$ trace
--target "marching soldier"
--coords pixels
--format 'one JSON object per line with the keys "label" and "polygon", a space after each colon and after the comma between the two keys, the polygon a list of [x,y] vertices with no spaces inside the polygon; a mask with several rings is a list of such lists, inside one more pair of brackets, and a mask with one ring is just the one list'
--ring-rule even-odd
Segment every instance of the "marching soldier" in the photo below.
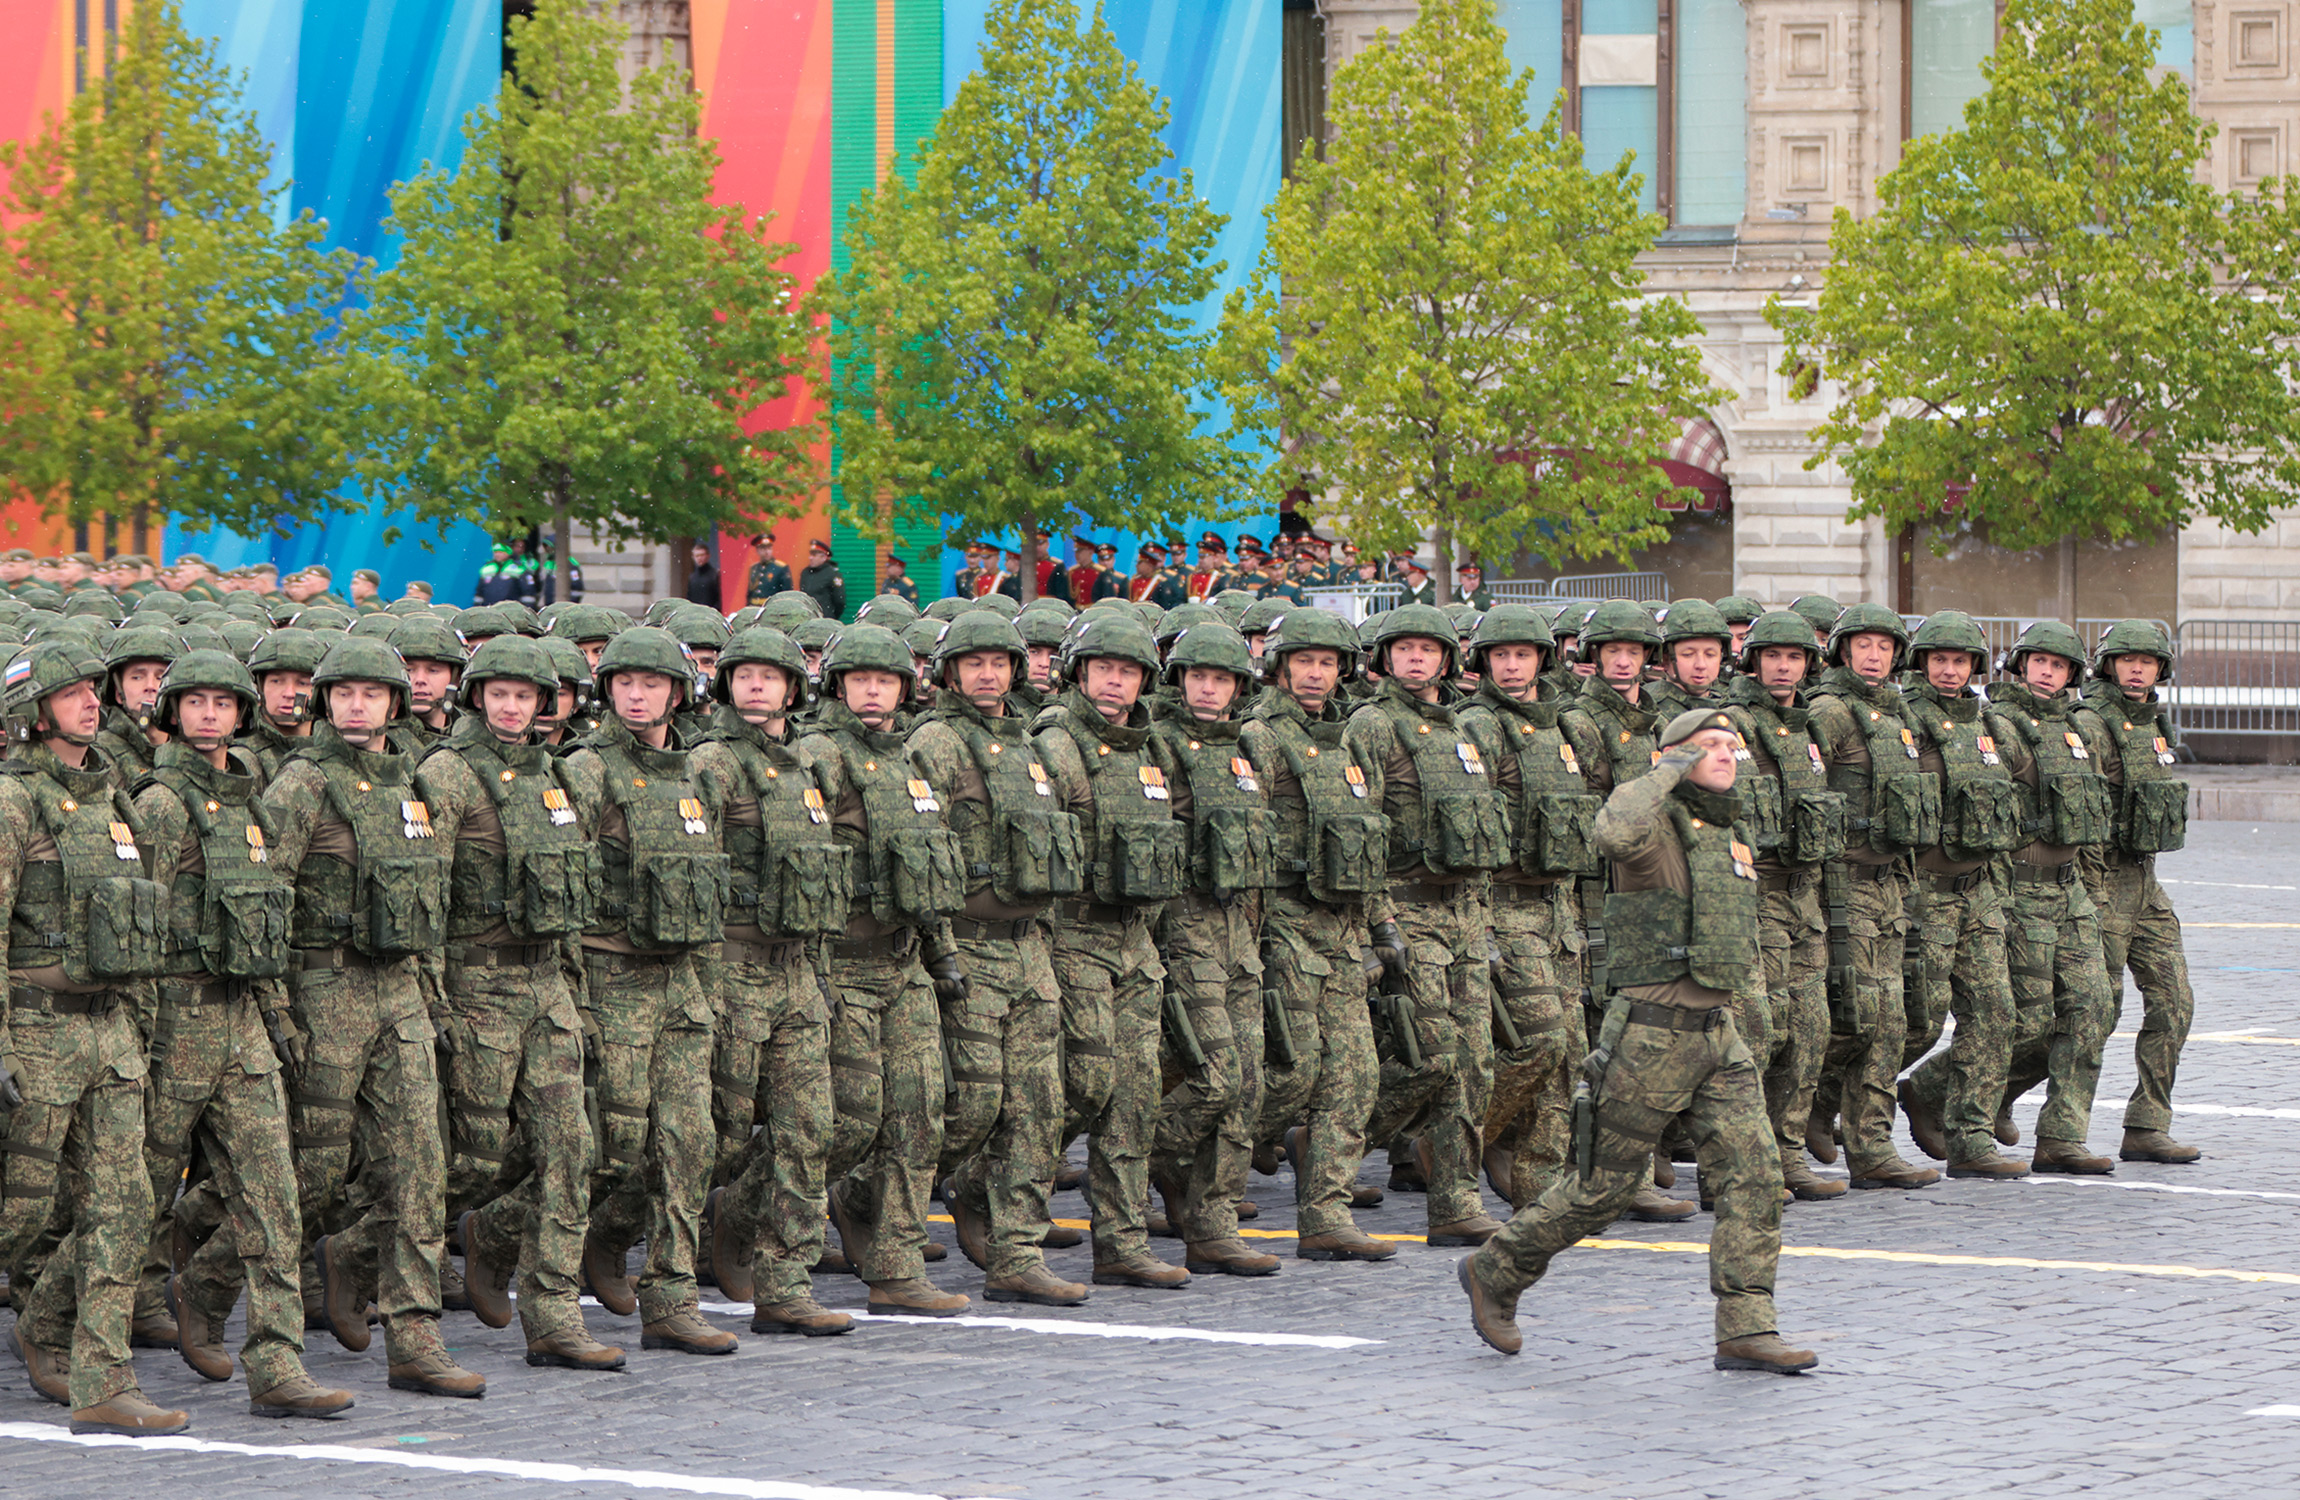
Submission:
{"label": "marching soldier", "polygon": [[469,653],[455,629],[439,618],[417,616],[396,623],[384,637],[404,660],[410,685],[408,708],[403,718],[391,727],[391,742],[396,751],[420,757],[443,739],[452,723],[459,679]]}
{"label": "marching soldier", "polygon": [[1721,612],[1700,599],[1688,599],[1672,602],[1662,623],[1661,653],[1662,679],[1648,688],[1646,706],[1658,721],[1664,721],[1691,708],[1714,706],[1721,702],[1718,691],[1733,644],[1733,631]]}
{"label": "marching soldier", "polygon": [[259,695],[259,708],[251,723],[243,727],[239,742],[254,757],[261,782],[268,783],[285,759],[302,749],[312,732],[312,678],[325,654],[330,639],[316,632],[289,628],[273,630],[256,643],[247,661]]}
{"label": "marching soldier", "polygon": [[113,763],[126,786],[150,771],[158,744],[152,722],[154,708],[169,665],[183,650],[182,642],[171,632],[151,626],[116,630],[104,646],[105,670],[104,697],[107,707],[104,730],[98,737],[97,745]]}

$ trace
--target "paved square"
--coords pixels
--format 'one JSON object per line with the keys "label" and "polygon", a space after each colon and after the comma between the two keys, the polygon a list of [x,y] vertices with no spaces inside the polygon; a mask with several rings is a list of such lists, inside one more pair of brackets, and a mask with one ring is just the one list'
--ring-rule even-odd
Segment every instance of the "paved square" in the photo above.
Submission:
{"label": "paved square", "polygon": [[[627,1373],[593,1376],[526,1368],[518,1335],[449,1315],[456,1356],[490,1379],[487,1399],[464,1404],[387,1391],[379,1354],[351,1355],[314,1333],[312,1373],[358,1392],[357,1408],[334,1423],[274,1423],[247,1416],[243,1383],[208,1387],[165,1351],[137,1356],[148,1394],[195,1416],[186,1439],[70,1440],[62,1411],[33,1397],[13,1360],[0,1361],[0,1495],[45,1497],[322,1495],[603,1496],[651,1493],[808,1497],[854,1494],[1055,1497],[1406,1497],[1955,1495],[2216,1497],[2300,1494],[2300,1114],[2300,825],[2195,824],[2160,870],[2184,915],[2199,1013],[2175,1095],[2176,1133],[2207,1153],[2191,1167],[2124,1164],[2108,1180],[1948,1181],[1915,1193],[1870,1192],[1786,1211],[1779,1298],[1784,1334],[1821,1352],[1820,1370],[1796,1379],[1712,1372],[1702,1218],[1671,1228],[1625,1224],[1563,1259],[1521,1308],[1527,1352],[1513,1360],[1490,1353],[1471,1335],[1449,1252],[1412,1244],[1387,1266],[1316,1265],[1289,1256],[1291,1176],[1253,1180],[1263,1214],[1246,1228],[1287,1258],[1278,1276],[1256,1282],[1203,1277],[1174,1293],[1104,1288],[1078,1310],[993,1308],[963,1324],[876,1321],[829,1340],[749,1337],[730,1359],[639,1352],[637,1323],[592,1310],[593,1331],[631,1350]],[[2126,1024],[2111,1044],[2091,1144],[2113,1154],[2132,1077],[2130,990]],[[1421,1200],[1398,1195],[1360,1220],[1379,1234],[1415,1235]],[[982,1278],[954,1255],[935,1278],[978,1297]],[[825,1302],[860,1310],[860,1282],[819,1280]],[[1054,1253],[1056,1270],[1085,1280],[1089,1249]],[[2041,1090],[2015,1116],[2032,1126]]]}

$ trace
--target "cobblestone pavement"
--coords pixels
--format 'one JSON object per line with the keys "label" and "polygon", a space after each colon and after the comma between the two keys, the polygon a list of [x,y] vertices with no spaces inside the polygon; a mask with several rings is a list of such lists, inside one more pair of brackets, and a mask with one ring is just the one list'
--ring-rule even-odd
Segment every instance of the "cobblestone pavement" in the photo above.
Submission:
{"label": "cobblestone pavement", "polygon": [[[2300,1489],[2300,827],[2199,824],[2161,870],[2186,917],[2199,1013],[2176,1095],[2176,1132],[2208,1153],[2192,1167],[2125,1164],[2107,1181],[1941,1184],[1789,1209],[1778,1300],[1787,1335],[1820,1351],[1821,1369],[1797,1379],[1712,1371],[1701,1218],[1670,1228],[1625,1224],[1565,1258],[1524,1304],[1525,1354],[1492,1355],[1471,1335],[1450,1252],[1410,1244],[1387,1266],[1285,1264],[1267,1281],[1203,1278],[1173,1293],[1099,1288],[1089,1306],[958,1324],[874,1322],[827,1341],[748,1337],[732,1359],[638,1352],[637,1323],[592,1311],[593,1329],[632,1350],[629,1372],[598,1377],[527,1369],[517,1335],[450,1315],[456,1354],[492,1382],[484,1402],[438,1401],[387,1391],[378,1353],[355,1357],[314,1333],[313,1374],[358,1390],[358,1408],[335,1423],[271,1423],[246,1415],[244,1386],[206,1387],[165,1351],[137,1357],[147,1392],[195,1413],[189,1439],[104,1446],[68,1439],[63,1412],[32,1397],[13,1361],[0,1361],[0,1494],[44,1497],[306,1495],[584,1496],[647,1493],[819,1497],[865,1491],[962,1496],[1596,1496],[2069,1495],[2209,1497]],[[2112,1046],[2091,1143],[2113,1155],[2132,1070],[2129,1020]],[[1286,1254],[1291,1178],[1254,1179],[1262,1243]],[[1375,1232],[1409,1238],[1420,1228],[1420,1199],[1396,1195],[1361,1219]],[[982,1278],[955,1255],[934,1271],[943,1284],[978,1294]],[[824,1278],[823,1300],[860,1310],[860,1282]],[[1055,1269],[1085,1280],[1089,1250],[1054,1252]]]}

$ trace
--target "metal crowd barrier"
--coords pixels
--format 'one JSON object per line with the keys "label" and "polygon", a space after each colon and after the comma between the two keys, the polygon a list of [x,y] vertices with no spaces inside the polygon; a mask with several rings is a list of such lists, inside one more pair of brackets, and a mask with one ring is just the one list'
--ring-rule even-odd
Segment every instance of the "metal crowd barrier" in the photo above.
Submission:
{"label": "metal crowd barrier", "polygon": [[2264,620],[2192,620],[2182,622],[2177,632],[2175,673],[2166,694],[2181,734],[2300,735],[2300,621]]}

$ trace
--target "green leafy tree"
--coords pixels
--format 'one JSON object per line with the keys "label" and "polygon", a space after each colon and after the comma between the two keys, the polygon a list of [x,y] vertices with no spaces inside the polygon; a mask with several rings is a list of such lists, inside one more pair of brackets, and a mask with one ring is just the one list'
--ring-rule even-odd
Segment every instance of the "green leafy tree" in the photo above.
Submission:
{"label": "green leafy tree", "polygon": [[366,477],[433,520],[475,519],[505,530],[549,523],[556,542],[559,598],[567,598],[572,523],[579,519],[607,537],[655,541],[703,533],[741,513],[789,511],[810,486],[808,429],[746,430],[747,413],[783,394],[804,371],[810,341],[781,262],[793,247],[768,239],[765,220],[711,201],[717,147],[697,135],[699,102],[681,69],[645,70],[625,90],[615,68],[625,29],[579,0],[542,0],[507,33],[515,68],[497,105],[473,111],[459,167],[427,170],[394,191],[391,228],[406,236],[401,258],[376,279],[372,304],[353,319],[386,430]]}
{"label": "green leafy tree", "polygon": [[[1699,326],[1679,301],[1642,296],[1634,258],[1652,245],[1662,221],[1639,210],[1629,160],[1593,173],[1554,109],[1537,127],[1526,112],[1531,73],[1512,75],[1490,0],[1429,0],[1401,37],[1377,39],[1337,72],[1327,114],[1333,132],[1322,160],[1304,156],[1269,212],[1270,234],[1255,298],[1270,331],[1247,359],[1263,367],[1268,407],[1289,438],[1281,471],[1306,490],[1326,493],[1336,521],[1361,547],[1406,548],[1435,533],[1439,598],[1450,598],[1454,547],[1507,558],[1524,549],[1548,558],[1620,556],[1667,533],[1654,501],[1669,483],[1653,463],[1680,435],[1681,420],[1715,397],[1687,340]],[[1240,318],[1242,335],[1262,320]]]}
{"label": "green leafy tree", "polygon": [[250,532],[312,518],[346,476],[361,434],[340,394],[331,350],[336,310],[358,269],[354,256],[319,248],[325,226],[309,216],[277,223],[268,150],[212,45],[185,32],[174,0],[135,5],[115,53],[86,90],[29,141],[0,144],[0,171],[13,179],[0,207],[0,493],[16,491],[73,520],[154,511]]}
{"label": "green leafy tree", "polygon": [[1076,523],[1149,530],[1186,516],[1214,515],[1250,484],[1256,463],[1224,416],[1212,356],[1217,334],[1194,327],[1188,309],[1212,294],[1223,265],[1209,259],[1223,219],[1196,194],[1188,172],[1167,172],[1166,106],[1119,50],[1099,11],[1086,26],[1072,0],[1004,0],[990,15],[981,60],[921,151],[914,185],[892,175],[853,207],[846,222],[851,270],[825,284],[819,305],[834,317],[830,395],[851,521],[884,536],[877,496],[909,518],[953,518],[964,536],[1018,528],[1026,559],[1020,582],[1026,599],[1035,593],[1040,529]]}
{"label": "green leafy tree", "polygon": [[1940,518],[1945,496],[1962,493],[1961,514],[1999,545],[2024,550],[2076,535],[2143,536],[2203,512],[2240,531],[2258,531],[2300,485],[2300,310],[2294,306],[2295,220],[2287,182],[2270,181],[2252,198],[2214,191],[2201,169],[2215,130],[2192,115],[2186,84],[2173,72],[2151,80],[2156,35],[2135,22],[2130,0],[2010,0],[1985,93],[1966,105],[1963,129],[1913,142],[1879,187],[1880,211],[1863,222],[1837,211],[1824,286],[1814,307],[1767,309],[1787,338],[1783,372],[1842,383],[1808,467],[1833,459],[1851,475],[1854,518],[1877,515],[1896,528]]}

